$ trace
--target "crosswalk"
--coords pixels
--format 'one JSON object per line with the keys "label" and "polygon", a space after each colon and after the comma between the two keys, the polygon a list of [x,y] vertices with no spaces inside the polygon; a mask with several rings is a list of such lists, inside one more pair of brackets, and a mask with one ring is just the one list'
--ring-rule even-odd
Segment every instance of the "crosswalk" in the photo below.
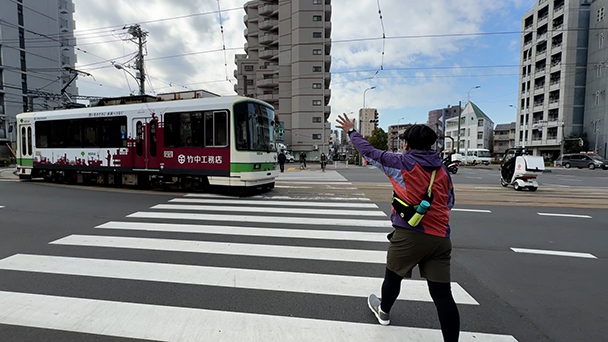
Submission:
{"label": "crosswalk", "polygon": [[[394,325],[386,327],[378,325],[366,306],[365,297],[380,290],[387,248],[386,234],[391,228],[390,221],[377,205],[362,197],[298,197],[267,194],[248,198],[237,198],[206,194],[188,194],[128,215],[124,219],[102,223],[86,233],[76,233],[49,242],[57,254],[29,253],[15,254],[0,260],[0,270],[36,275],[38,279],[66,277],[66,282],[82,279],[119,282],[136,281],[143,289],[170,284],[177,286],[196,286],[201,293],[231,293],[219,299],[220,305],[182,305],[186,299],[145,301],[138,296],[116,299],[99,295],[77,296],[0,290],[0,324],[39,328],[126,338],[169,341],[395,341],[442,341],[441,330]],[[420,280],[405,280],[398,300],[432,304],[425,282]],[[478,332],[462,332],[460,341],[517,341],[513,336]],[[281,298],[271,305],[286,309],[278,314],[250,307],[239,310],[241,303],[259,303],[258,298],[274,298]],[[459,306],[479,307],[479,303],[455,281],[452,285],[454,297]],[[320,310],[338,303],[337,312],[363,312],[357,316],[326,317],[321,313],[304,314],[309,306]],[[349,265],[355,269],[378,268],[377,276],[347,274],[340,269]],[[178,292],[169,298],[181,298]]]}

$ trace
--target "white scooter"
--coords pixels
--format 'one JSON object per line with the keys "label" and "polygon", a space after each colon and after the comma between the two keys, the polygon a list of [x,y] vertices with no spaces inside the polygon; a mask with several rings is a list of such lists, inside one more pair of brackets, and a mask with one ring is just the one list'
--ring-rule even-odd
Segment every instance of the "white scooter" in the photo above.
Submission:
{"label": "white scooter", "polygon": [[502,186],[505,187],[512,185],[516,191],[520,191],[526,188],[531,191],[535,191],[538,189],[537,174],[544,172],[545,168],[543,157],[527,155],[526,151],[522,148],[514,148],[506,150],[501,166],[501,177],[500,181]]}

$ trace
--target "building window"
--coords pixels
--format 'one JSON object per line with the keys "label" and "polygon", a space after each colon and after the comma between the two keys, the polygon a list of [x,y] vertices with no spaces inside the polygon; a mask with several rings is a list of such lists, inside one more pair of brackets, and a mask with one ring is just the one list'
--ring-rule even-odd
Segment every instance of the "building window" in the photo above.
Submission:
{"label": "building window", "polygon": [[321,123],[322,121],[321,122],[321,117],[313,117],[312,120],[313,123]]}
{"label": "building window", "polygon": [[322,20],[322,16],[318,15],[314,15],[313,17],[313,21],[317,22]]}
{"label": "building window", "polygon": [[320,89],[322,88],[322,84],[320,83],[313,83],[312,86],[313,89]]}
{"label": "building window", "polygon": [[601,7],[601,8],[597,10],[597,22],[599,22],[603,20],[604,16],[604,7]]}
{"label": "building window", "polygon": [[322,38],[322,32],[313,32],[313,38]]}
{"label": "building window", "polygon": [[312,137],[313,140],[321,140],[321,134],[313,134]]}
{"label": "building window", "polygon": [[321,106],[322,101],[320,100],[313,100],[312,102],[313,106]]}
{"label": "building window", "polygon": [[483,127],[484,125],[484,121],[483,119],[479,119],[478,122],[478,127]]}
{"label": "building window", "polygon": [[602,32],[598,33],[598,44],[600,49],[602,49],[604,44],[604,34],[605,33]]}
{"label": "building window", "polygon": [[602,64],[600,63],[596,65],[596,74],[597,78],[600,78],[601,76]]}
{"label": "building window", "polygon": [[244,68],[245,71],[253,71],[254,69],[253,65],[245,65]]}
{"label": "building window", "polygon": [[320,55],[322,54],[322,50],[320,49],[313,49],[313,55]]}
{"label": "building window", "polygon": [[250,79],[247,79],[246,82],[247,85],[254,85],[254,80]]}
{"label": "building window", "polygon": [[315,72],[320,72],[322,71],[322,67],[320,66],[313,66],[313,67],[312,71]]}
{"label": "building window", "polygon": [[483,132],[478,132],[477,137],[477,139],[483,139]]}
{"label": "building window", "polygon": [[318,4],[322,4],[322,0],[313,0],[313,4],[318,5]]}
{"label": "building window", "polygon": [[595,105],[598,106],[600,105],[600,94],[603,92],[599,90],[598,89],[595,93]]}

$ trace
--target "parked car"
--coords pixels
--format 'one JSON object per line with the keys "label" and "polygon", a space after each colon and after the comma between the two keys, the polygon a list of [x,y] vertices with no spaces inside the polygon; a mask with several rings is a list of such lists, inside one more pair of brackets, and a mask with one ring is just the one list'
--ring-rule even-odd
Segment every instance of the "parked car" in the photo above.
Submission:
{"label": "parked car", "polygon": [[569,168],[573,167],[595,169],[595,168],[608,169],[608,161],[596,155],[590,155],[579,153],[572,154],[566,154],[556,160],[555,163],[556,166],[562,166],[565,168]]}

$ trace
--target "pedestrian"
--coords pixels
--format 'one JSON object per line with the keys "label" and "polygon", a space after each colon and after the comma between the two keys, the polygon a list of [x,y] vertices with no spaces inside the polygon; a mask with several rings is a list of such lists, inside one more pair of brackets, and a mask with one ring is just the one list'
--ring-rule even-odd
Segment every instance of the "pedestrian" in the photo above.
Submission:
{"label": "pedestrian", "polygon": [[325,172],[326,165],[327,161],[327,158],[325,154],[323,153],[321,153],[320,160],[322,171]]}
{"label": "pedestrian", "polygon": [[430,294],[436,307],[444,340],[449,342],[458,341],[460,326],[459,313],[451,292],[450,277],[451,246],[449,219],[454,202],[453,185],[449,174],[437,152],[430,150],[437,138],[436,134],[429,126],[417,124],[410,127],[403,135],[405,150],[401,155],[376,149],[355,130],[355,121],[344,114],[337,121],[341,129],[348,133],[353,144],[361,155],[384,172],[389,178],[393,186],[393,194],[391,219],[394,230],[388,237],[390,242],[387,255],[387,261],[384,279],[381,290],[381,299],[372,294],[368,297],[368,306],[382,325],[390,324],[389,313],[399,294],[402,278],[411,278],[413,268],[418,265],[422,278],[426,278]]}
{"label": "pedestrian", "polygon": [[307,156],[305,152],[303,150],[300,154],[300,157],[301,169],[306,169],[306,158]]}
{"label": "pedestrian", "polygon": [[280,153],[278,156],[278,161],[280,168],[280,172],[283,173],[284,171],[284,165],[286,161],[286,157],[284,152],[282,149]]}

